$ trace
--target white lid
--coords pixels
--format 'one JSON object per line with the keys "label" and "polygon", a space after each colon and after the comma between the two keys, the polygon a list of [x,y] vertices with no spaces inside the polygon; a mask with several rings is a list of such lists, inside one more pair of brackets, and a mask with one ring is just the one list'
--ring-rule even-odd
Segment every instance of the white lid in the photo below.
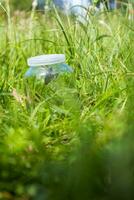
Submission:
{"label": "white lid", "polygon": [[64,63],[65,61],[65,55],[63,54],[50,54],[48,55],[42,55],[34,57],[28,58],[27,62],[28,64],[28,66],[33,67],[40,66],[51,65],[55,64]]}

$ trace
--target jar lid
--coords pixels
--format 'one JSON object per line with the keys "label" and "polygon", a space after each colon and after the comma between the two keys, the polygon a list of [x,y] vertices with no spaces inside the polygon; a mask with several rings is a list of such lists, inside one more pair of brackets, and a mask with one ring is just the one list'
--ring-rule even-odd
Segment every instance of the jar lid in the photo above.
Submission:
{"label": "jar lid", "polygon": [[49,54],[47,55],[42,55],[34,57],[28,58],[28,61],[27,59],[28,66],[33,67],[41,66],[50,65],[62,63],[66,62],[65,61],[65,55],[63,54]]}

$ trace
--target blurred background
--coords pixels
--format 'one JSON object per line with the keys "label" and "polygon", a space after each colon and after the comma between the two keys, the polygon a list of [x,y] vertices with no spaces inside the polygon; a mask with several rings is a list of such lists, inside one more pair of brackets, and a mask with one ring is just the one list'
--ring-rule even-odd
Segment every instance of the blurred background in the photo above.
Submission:
{"label": "blurred background", "polygon": [[[44,6],[48,7],[46,6],[52,6],[52,4],[56,4],[55,5],[60,7],[61,8],[65,8],[71,6],[69,7],[76,5],[80,5],[85,6],[94,4],[98,4],[107,2],[112,5],[115,4],[118,6],[116,7],[125,6],[126,3],[133,3],[133,0],[107,0],[109,1],[104,0],[100,1],[102,0],[72,0],[73,1],[69,0],[23,0],[25,1],[20,0],[19,2],[16,0],[9,0],[11,5],[14,10],[30,10],[32,8],[32,4],[37,4],[37,8],[42,10],[44,7]],[[2,0],[0,1],[4,3],[4,0]]]}

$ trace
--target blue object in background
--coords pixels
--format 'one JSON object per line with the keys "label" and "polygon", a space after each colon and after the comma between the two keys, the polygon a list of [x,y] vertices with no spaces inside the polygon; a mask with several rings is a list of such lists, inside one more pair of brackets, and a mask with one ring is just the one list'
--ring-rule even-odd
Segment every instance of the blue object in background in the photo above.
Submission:
{"label": "blue object in background", "polygon": [[[79,15],[84,15],[86,12],[86,10],[89,6],[90,4],[91,6],[91,0],[73,0],[71,1],[70,2],[70,7],[72,7],[72,9],[71,9],[74,14],[78,15],[81,14]],[[85,7],[86,9],[84,9]]]}
{"label": "blue object in background", "polygon": [[56,6],[60,8],[61,9],[62,9],[67,13],[82,14],[84,11],[85,13],[85,9],[83,8],[82,7],[82,6],[86,8],[88,8],[89,5],[91,5],[92,0],[53,0],[53,2],[55,5]]}
{"label": "blue object in background", "polygon": [[37,9],[42,10],[44,10],[45,2],[45,0],[37,0]]}
{"label": "blue object in background", "polygon": [[[94,1],[92,0],[52,0],[52,3],[59,8],[67,13],[72,13],[76,15],[80,15],[84,16],[86,12],[87,11],[83,8],[88,8],[89,6],[93,4]],[[111,10],[116,9],[116,0],[98,0],[98,2],[96,6],[99,8],[100,8],[102,3],[104,3],[107,8]],[[44,7],[47,1],[45,0],[37,0],[37,8],[40,10],[44,10]]]}
{"label": "blue object in background", "polygon": [[111,10],[116,9],[116,0],[109,0],[109,9]]}
{"label": "blue object in background", "polygon": [[[60,8],[64,10],[68,13],[72,12],[73,14],[78,15],[83,15],[81,16],[85,15],[86,11],[84,8],[88,8],[89,6],[93,4],[94,1],[92,0],[53,0],[53,3]],[[116,0],[98,0],[97,7],[100,8],[101,3],[104,3],[107,8],[111,10],[116,9]]]}
{"label": "blue object in background", "polygon": [[107,9],[111,10],[116,9],[116,0],[99,0],[96,5],[98,9],[99,7],[100,9],[101,5],[102,3]]}
{"label": "blue object in background", "polygon": [[53,0],[53,3],[58,7],[62,9],[64,9],[65,4],[65,0]]}

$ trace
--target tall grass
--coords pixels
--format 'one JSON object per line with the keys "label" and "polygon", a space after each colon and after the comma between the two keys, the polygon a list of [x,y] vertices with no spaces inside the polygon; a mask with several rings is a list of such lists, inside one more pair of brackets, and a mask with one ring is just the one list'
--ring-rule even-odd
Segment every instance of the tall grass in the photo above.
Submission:
{"label": "tall grass", "polygon": [[[0,151],[1,155],[0,164],[0,198],[3,199],[65,199],[128,199],[133,199],[133,143],[133,77],[134,73],[133,68],[133,21],[119,12],[107,13],[102,13],[90,16],[85,25],[70,16],[66,17],[55,10],[44,15],[33,13],[25,13],[21,12],[17,13],[11,17],[9,14],[1,20],[0,33],[0,75],[1,79],[0,86]],[[74,74],[61,76],[47,85],[35,79],[25,79],[24,74],[27,69],[27,57],[34,56],[40,54],[50,54],[53,53],[65,53],[67,58],[67,63],[71,65],[74,69]],[[6,8],[8,14],[9,12],[9,7]]]}

